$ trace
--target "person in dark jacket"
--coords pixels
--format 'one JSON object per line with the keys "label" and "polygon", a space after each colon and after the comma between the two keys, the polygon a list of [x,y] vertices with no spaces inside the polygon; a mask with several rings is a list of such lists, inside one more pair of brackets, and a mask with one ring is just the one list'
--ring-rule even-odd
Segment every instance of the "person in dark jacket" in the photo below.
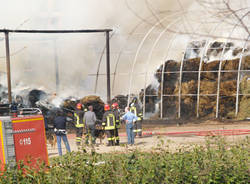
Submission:
{"label": "person in dark jacket", "polygon": [[56,135],[57,138],[58,152],[60,156],[62,155],[61,140],[62,139],[65,145],[67,152],[71,152],[67,137],[66,126],[66,117],[64,116],[62,111],[58,111],[54,120],[54,131]]}
{"label": "person in dark jacket", "polygon": [[118,129],[120,128],[120,111],[119,106],[117,102],[116,102],[112,104],[112,111],[114,112],[116,120],[115,133],[115,145],[119,145],[120,140],[119,137],[119,133]]}

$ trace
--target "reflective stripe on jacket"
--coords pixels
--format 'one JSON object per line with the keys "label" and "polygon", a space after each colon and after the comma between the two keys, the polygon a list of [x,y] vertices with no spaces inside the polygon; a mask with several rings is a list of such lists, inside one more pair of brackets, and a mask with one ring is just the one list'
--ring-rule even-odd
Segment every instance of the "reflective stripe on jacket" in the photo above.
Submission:
{"label": "reflective stripe on jacket", "polygon": [[139,116],[137,114],[137,110],[135,106],[131,106],[133,107],[130,107],[130,112],[132,112],[135,116]]}
{"label": "reflective stripe on jacket", "polygon": [[142,119],[143,116],[141,111],[140,110],[138,105],[136,105],[131,107],[130,108],[130,112],[133,112],[131,113],[136,114],[134,115],[138,117],[138,120],[137,121],[143,120]]}
{"label": "reflective stripe on jacket", "polygon": [[78,114],[76,113],[74,113],[74,118],[75,116],[76,120],[75,126],[78,128],[83,128],[84,126],[84,121],[82,121],[84,120],[80,121],[80,118]]}
{"label": "reflective stripe on jacket", "polygon": [[116,121],[116,119],[114,113],[110,111],[106,111],[108,112],[105,112],[103,117],[103,121],[102,125],[106,128],[103,129],[107,130],[111,130],[115,129]]}

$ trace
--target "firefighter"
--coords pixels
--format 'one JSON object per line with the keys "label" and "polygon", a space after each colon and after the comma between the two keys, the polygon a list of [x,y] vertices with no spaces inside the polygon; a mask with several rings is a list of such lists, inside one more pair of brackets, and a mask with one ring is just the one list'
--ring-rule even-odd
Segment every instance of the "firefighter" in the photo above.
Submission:
{"label": "firefighter", "polygon": [[114,112],[113,113],[110,109],[110,105],[109,104],[105,104],[104,107],[105,112],[103,116],[102,125],[104,129],[106,132],[108,140],[108,146],[114,146],[115,135],[115,131],[116,119]]}
{"label": "firefighter", "polygon": [[84,114],[84,111],[82,110],[83,108],[81,103],[78,103],[76,106],[76,111],[74,112],[74,116],[76,131],[76,144],[79,149],[80,145],[81,147],[82,139],[84,124],[83,118]]}
{"label": "firefighter", "polygon": [[142,137],[142,121],[143,119],[142,110],[139,105],[138,102],[137,98],[135,96],[130,104],[130,112],[134,113],[138,118],[134,125],[134,130],[133,130],[136,138],[136,134],[137,135],[140,137]]}
{"label": "firefighter", "polygon": [[120,111],[118,103],[117,104],[116,102],[112,104],[112,111],[114,112],[116,120],[115,133],[115,145],[119,145],[119,134],[118,130],[120,127]]}

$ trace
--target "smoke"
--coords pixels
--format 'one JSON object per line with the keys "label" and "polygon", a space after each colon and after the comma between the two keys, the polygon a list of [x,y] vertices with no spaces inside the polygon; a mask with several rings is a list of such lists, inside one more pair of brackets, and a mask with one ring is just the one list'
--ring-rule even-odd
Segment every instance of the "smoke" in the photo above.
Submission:
{"label": "smoke", "polygon": [[[113,88],[112,95],[123,94],[128,94],[130,88],[132,93],[138,93],[145,85],[145,80],[148,85],[153,79],[153,72],[167,59],[181,60],[186,47],[189,41],[190,34],[183,33],[195,33],[209,34],[205,31],[211,30],[215,23],[209,24],[204,24],[205,20],[210,21],[211,14],[207,13],[205,5],[199,3],[195,0],[112,0],[107,1],[93,0],[76,0],[72,1],[60,0],[27,0],[23,1],[15,0],[11,0],[2,2],[0,8],[0,28],[17,29],[95,29],[114,28],[114,32],[111,38],[111,73],[117,72],[116,80],[112,74],[111,80]],[[101,33],[99,34],[10,34],[11,65],[13,92],[18,94],[24,89],[40,89],[45,90],[48,94],[55,92],[58,87],[57,93],[59,100],[68,96],[83,97],[83,96],[96,93],[105,99],[106,95],[106,62],[105,64],[106,55],[102,53],[105,46],[105,35]],[[5,75],[5,67],[4,62],[5,50],[3,36],[0,35],[0,71],[2,71],[1,80]],[[96,76],[90,74],[96,74],[101,57],[101,61],[97,89],[95,93],[95,91]],[[56,71],[58,72],[59,80],[59,86],[56,86]],[[222,36],[227,35],[221,29],[216,32]],[[162,35],[158,43],[154,44],[160,35]],[[132,77],[132,85],[130,86],[130,77]],[[58,99],[54,104],[60,103]],[[148,35],[144,42],[141,41]],[[7,85],[5,81],[2,85]],[[133,74],[131,73],[134,65]],[[196,31],[198,27],[200,32]],[[155,48],[151,47],[155,44]]]}

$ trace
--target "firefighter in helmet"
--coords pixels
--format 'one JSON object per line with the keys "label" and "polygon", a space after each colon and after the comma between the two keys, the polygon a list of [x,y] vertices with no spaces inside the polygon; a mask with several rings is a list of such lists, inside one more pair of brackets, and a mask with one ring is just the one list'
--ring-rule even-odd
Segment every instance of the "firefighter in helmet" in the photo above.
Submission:
{"label": "firefighter in helmet", "polygon": [[74,113],[74,118],[76,130],[76,144],[78,148],[81,146],[82,141],[82,137],[83,133],[84,123],[83,119],[84,113],[83,108],[81,103],[78,103],[76,106],[76,111]]}
{"label": "firefighter in helmet", "polygon": [[134,125],[134,129],[133,131],[136,137],[137,134],[140,137],[142,137],[142,123],[143,117],[142,110],[139,105],[138,101],[136,97],[135,96],[132,100],[132,102],[130,104],[130,112],[134,113],[138,118]]}
{"label": "firefighter in helmet", "polygon": [[115,133],[116,119],[114,112],[111,111],[110,106],[109,104],[105,104],[104,107],[105,112],[103,116],[102,125],[104,129],[106,132],[106,133],[108,140],[108,146],[114,146],[115,137]]}
{"label": "firefighter in helmet", "polygon": [[119,106],[117,102],[114,102],[111,107],[112,107],[112,111],[114,112],[116,120],[115,133],[115,145],[119,145],[119,134],[118,130],[120,127],[120,111]]}

